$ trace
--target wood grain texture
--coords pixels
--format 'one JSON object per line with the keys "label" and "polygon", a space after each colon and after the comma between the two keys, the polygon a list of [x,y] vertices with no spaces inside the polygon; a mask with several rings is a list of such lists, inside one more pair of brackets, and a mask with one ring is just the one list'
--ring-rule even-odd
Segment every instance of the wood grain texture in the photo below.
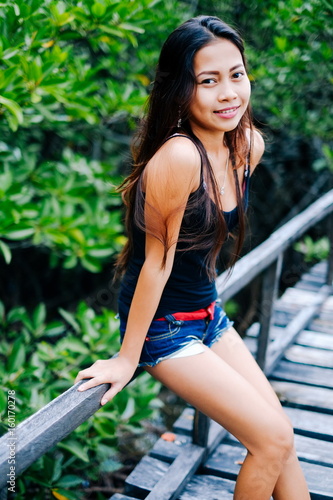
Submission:
{"label": "wood grain texture", "polygon": [[[203,473],[213,475],[229,479],[236,479],[240,469],[240,464],[245,459],[246,451],[243,447],[237,446],[233,446],[226,444],[221,444],[212,456],[208,459],[203,467]],[[326,498],[333,498],[333,471],[331,467],[328,467],[314,463],[310,463],[301,461],[300,463],[308,484],[311,494],[322,495]]]}
{"label": "wood grain texture", "polygon": [[279,381],[271,381],[272,386],[282,402],[286,405],[296,407],[301,407],[305,409],[314,409],[326,413],[333,414],[333,394],[332,390],[318,387],[312,387],[291,382]]}
{"label": "wood grain texture", "polygon": [[327,369],[306,364],[299,364],[284,360],[282,360],[269,378],[272,380],[276,380],[296,382],[308,385],[317,386],[319,387],[333,389],[333,377],[329,376]]}

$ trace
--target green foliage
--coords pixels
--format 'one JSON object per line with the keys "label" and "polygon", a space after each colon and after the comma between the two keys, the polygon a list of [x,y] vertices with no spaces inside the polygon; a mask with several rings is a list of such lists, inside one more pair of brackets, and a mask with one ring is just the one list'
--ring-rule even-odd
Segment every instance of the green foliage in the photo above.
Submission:
{"label": "green foliage", "polygon": [[316,262],[327,259],[329,255],[329,251],[330,245],[329,240],[326,236],[315,241],[307,234],[302,241],[298,242],[294,245],[295,250],[304,254],[304,258],[306,262]]}
{"label": "green foliage", "polygon": [[[11,260],[11,247],[21,247],[11,241],[23,241],[22,245],[44,246],[51,250],[51,265],[72,268],[79,263],[91,272],[101,272],[103,259],[112,256],[123,243],[119,212],[115,208],[120,202],[111,191],[112,184],[119,180],[115,172],[123,159],[112,140],[113,129],[119,127],[128,135],[134,117],[139,115],[146,98],[150,77],[147,73],[147,65],[139,58],[145,54],[151,68],[161,41],[165,36],[164,27],[177,25],[183,15],[184,8],[175,9],[176,1],[143,0],[119,1],[107,0],[74,2],[31,0],[13,2],[9,0],[1,4],[0,18],[0,251],[7,265]],[[160,8],[165,18],[165,25],[161,25]]]}
{"label": "green foliage", "polygon": [[[22,307],[15,308],[6,313],[0,301],[0,328],[2,332],[0,343],[0,394],[7,394],[8,390],[15,391],[17,424],[42,407],[71,386],[78,371],[99,359],[111,357],[119,348],[118,322],[111,311],[105,309],[98,315],[82,301],[75,312],[61,311],[64,320],[56,320],[47,324],[45,304],[41,304],[30,314]],[[75,498],[68,489],[82,485],[82,481],[97,481],[100,474],[110,472],[121,465],[117,456],[116,448],[119,436],[125,432],[140,432],[142,420],[151,417],[160,404],[156,398],[161,385],[145,373],[136,381],[117,395],[113,402],[103,408],[73,432],[63,441],[29,468],[17,482],[19,493],[16,498],[24,500],[34,490],[33,499],[45,499],[48,491],[57,490],[59,495],[66,490],[66,498]],[[5,417],[7,408],[5,398],[0,399],[0,413]],[[3,434],[6,430],[6,426],[2,423],[0,429]],[[80,492],[75,491],[76,498],[80,498]],[[36,493],[36,485],[41,485]]]}
{"label": "green foliage", "polygon": [[239,313],[239,304],[234,300],[228,300],[223,306],[224,309],[228,317],[232,318],[236,317],[237,313]]}
{"label": "green foliage", "polygon": [[[14,3],[10,1],[1,4],[0,21],[0,52],[1,72],[0,83],[1,103],[0,112],[12,130],[17,130],[18,126],[28,127],[37,124],[42,127],[52,123],[53,130],[66,125],[68,130],[71,123],[82,120],[91,125],[105,123],[123,112],[130,115],[137,115],[147,94],[145,87],[149,82],[147,76],[138,72],[141,66],[133,50],[138,48],[140,35],[144,34],[146,29],[157,34],[162,32],[158,13],[161,8],[168,25],[180,21],[183,9],[181,5],[177,15],[174,9],[177,3],[169,1],[163,6],[160,0],[134,0],[130,2],[106,0],[97,1],[85,0],[78,3],[73,1],[34,0],[18,1]],[[158,38],[154,43],[156,49]]]}
{"label": "green foliage", "polygon": [[51,250],[51,266],[56,266],[60,262],[66,268],[73,268],[79,261],[84,268],[92,272],[99,272],[102,268],[102,262],[120,249],[124,239],[121,235],[122,227],[120,222],[119,197],[114,194],[108,173],[108,166],[100,162],[87,160],[83,157],[72,153],[70,149],[64,150],[62,161],[57,162],[53,161],[41,162],[38,166],[36,155],[32,148],[21,155],[10,149],[1,155],[3,159],[3,173],[0,177],[0,201],[0,251],[8,264],[11,259],[10,246],[18,246],[15,242],[29,239],[31,245],[46,247]]}
{"label": "green foliage", "polygon": [[[289,0],[285,2],[274,0],[266,1],[260,0],[256,2],[258,12],[262,9],[261,29],[256,32],[261,35],[255,38],[257,46],[251,54],[252,72],[253,78],[261,81],[255,94],[255,100],[270,118],[271,126],[286,126],[310,136],[315,135],[325,140],[332,140],[333,125],[332,116],[327,103],[331,101],[333,96],[333,3],[320,0],[312,0],[305,2],[298,0]],[[259,56],[253,52],[262,49]]]}

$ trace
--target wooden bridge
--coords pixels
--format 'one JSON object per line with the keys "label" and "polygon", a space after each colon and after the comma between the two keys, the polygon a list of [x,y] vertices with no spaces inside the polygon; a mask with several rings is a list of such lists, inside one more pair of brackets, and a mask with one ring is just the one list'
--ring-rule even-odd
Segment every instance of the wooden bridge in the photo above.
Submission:
{"label": "wooden bridge", "polygon": [[[311,498],[320,500],[333,499],[333,254],[333,189],[277,230],[265,241],[238,262],[230,279],[225,284],[225,273],[218,278],[217,287],[223,304],[260,274],[264,275],[261,302],[258,306],[261,321],[250,326],[247,332],[246,341],[273,385],[295,427],[297,451],[311,491]],[[223,428],[200,413],[188,407],[174,425],[172,441],[159,439],[149,454],[145,456],[126,480],[125,493],[113,495],[110,500],[133,500],[137,499],[158,500],[231,500],[237,475],[246,450]],[[108,383],[80,393],[76,390],[81,381],[16,427],[16,475],[21,474],[25,469],[99,409],[101,397],[108,388]],[[327,218],[330,249],[329,261],[319,263],[301,277],[297,285],[286,289],[281,298],[276,297],[279,283],[287,278],[281,276],[284,251],[310,228]],[[7,498],[8,451],[9,433],[0,438],[0,500]]]}
{"label": "wooden bridge", "polygon": [[[282,359],[271,372],[270,380],[285,407],[285,411],[291,420],[295,429],[295,440],[297,452],[311,492],[311,499],[333,499],[333,295],[325,299],[318,312],[305,328],[301,330],[294,344],[287,348]],[[144,457],[127,479],[124,495],[118,494],[111,496],[112,500],[154,499],[205,500],[232,500],[235,483],[241,464],[245,457],[246,450],[236,439],[213,422],[209,425],[208,450],[193,444],[193,423],[195,419],[194,409],[187,408],[175,423],[171,442],[160,438],[148,455]],[[299,283],[293,288],[289,288],[274,305],[273,322],[269,349],[284,336],[287,329],[297,322],[306,309],[317,304],[327,277],[327,263],[322,262],[303,275]],[[187,466],[189,475],[193,466],[195,472],[174,497],[171,492],[175,483],[181,482],[182,471]],[[251,350],[255,351],[259,325],[254,323],[248,331],[246,341]],[[163,492],[167,487],[168,491],[164,497]]]}

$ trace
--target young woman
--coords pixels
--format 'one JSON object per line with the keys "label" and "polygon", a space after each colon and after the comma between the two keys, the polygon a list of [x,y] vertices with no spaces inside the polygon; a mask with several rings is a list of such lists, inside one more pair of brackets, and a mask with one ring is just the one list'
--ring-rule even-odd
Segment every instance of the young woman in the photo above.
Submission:
{"label": "young woman", "polygon": [[78,374],[76,381],[90,378],[77,390],[84,390],[106,382],[111,383],[111,387],[102,398],[101,405],[111,400],[130,380],[138,364],[176,393],[230,431],[249,450],[237,480],[234,495],[235,500],[268,500],[272,494],[275,500],[304,500],[310,497],[293,445],[293,429],[270,385],[222,309],[216,303],[217,295],[214,281],[216,259],[223,244],[238,224],[239,229],[235,239],[235,256],[239,254],[243,242],[250,178],[264,151],[264,142],[252,123],[249,103],[250,85],[246,70],[243,44],[237,32],[216,17],[199,16],[184,23],[171,34],[162,48],[153,89],[149,100],[147,114],[139,132],[134,149],[134,169],[121,187],[127,208],[128,242],[119,258],[118,269],[125,272],[119,298],[119,309],[122,344],[118,358],[98,361]]}

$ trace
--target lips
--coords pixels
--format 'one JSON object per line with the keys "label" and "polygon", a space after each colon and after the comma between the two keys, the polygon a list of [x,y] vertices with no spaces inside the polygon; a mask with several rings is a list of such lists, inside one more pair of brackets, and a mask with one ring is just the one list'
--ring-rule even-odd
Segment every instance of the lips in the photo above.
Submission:
{"label": "lips", "polygon": [[237,106],[235,107],[231,107],[215,111],[214,112],[214,113],[221,114],[230,114],[236,112],[239,108],[241,106]]}

